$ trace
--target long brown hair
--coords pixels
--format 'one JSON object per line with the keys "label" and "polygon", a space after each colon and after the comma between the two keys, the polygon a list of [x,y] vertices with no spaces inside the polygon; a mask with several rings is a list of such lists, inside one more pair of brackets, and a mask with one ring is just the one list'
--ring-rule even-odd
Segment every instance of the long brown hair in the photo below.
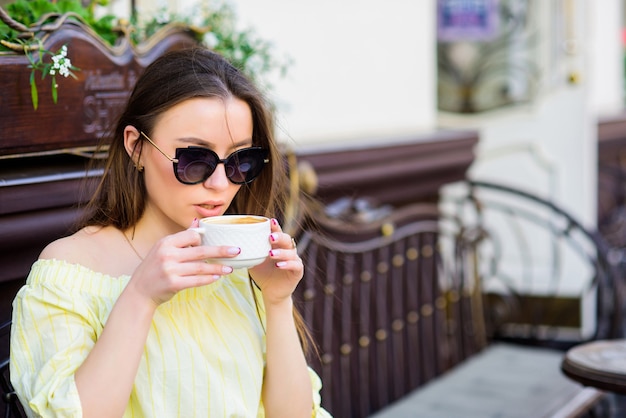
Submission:
{"label": "long brown hair", "polygon": [[[262,94],[244,74],[218,54],[199,47],[166,53],[149,65],[139,78],[109,138],[104,143],[108,148],[108,155],[103,174],[92,197],[85,206],[82,218],[76,228],[88,226],[112,226],[124,230],[132,227],[139,221],[145,209],[147,194],[143,176],[124,148],[124,128],[130,124],[150,136],[159,116],[177,104],[189,99],[203,97],[224,99],[235,97],[247,103],[251,111],[253,124],[252,145],[270,149],[269,164],[251,184],[242,186],[225,213],[259,214],[269,217],[279,217],[286,204],[288,182],[283,158],[274,138],[273,116],[269,105]],[[305,350],[312,344],[301,316],[294,309],[294,318]],[[137,141],[134,152],[140,155],[143,141]]]}
{"label": "long brown hair", "polygon": [[[85,215],[77,227],[91,225],[114,226],[120,229],[127,229],[135,225],[143,214],[147,196],[143,175],[138,171],[124,148],[124,127],[131,125],[150,136],[158,117],[176,104],[192,98],[204,97],[225,99],[232,96],[248,103],[252,114],[253,124],[252,145],[270,149],[270,163],[251,184],[241,187],[226,213],[251,213],[276,217],[286,200],[286,175],[282,157],[274,137],[274,126],[269,104],[248,78],[218,54],[202,48],[195,48],[166,53],[148,66],[138,80],[108,142],[108,157],[103,175],[92,198],[85,207]],[[137,141],[135,153],[141,154],[142,141]]]}

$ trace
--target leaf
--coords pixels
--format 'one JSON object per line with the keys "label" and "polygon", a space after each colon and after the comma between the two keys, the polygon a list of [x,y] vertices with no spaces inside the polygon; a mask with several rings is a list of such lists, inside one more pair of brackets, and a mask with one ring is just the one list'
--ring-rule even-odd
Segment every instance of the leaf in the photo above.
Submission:
{"label": "leaf", "polygon": [[76,13],[82,17],[87,18],[90,14],[88,10],[84,8],[80,2],[75,0],[57,0],[57,8],[60,13],[72,12]]}
{"label": "leaf", "polygon": [[52,97],[54,104],[57,104],[58,98],[58,85],[57,85],[55,76],[54,75],[51,79],[52,83],[51,89],[52,87],[51,94],[52,92]]}
{"label": "leaf", "polygon": [[30,78],[31,92],[31,99],[33,106],[34,110],[37,110],[38,106],[38,93],[36,84],[35,79],[35,72],[33,71],[32,70]]}
{"label": "leaf", "polygon": [[6,9],[10,16],[15,20],[22,23],[27,26],[29,26],[35,22],[36,16],[31,9],[30,5],[27,1],[23,0],[17,0],[16,2],[6,5]]}
{"label": "leaf", "polygon": [[35,17],[35,20],[47,13],[52,13],[56,11],[56,7],[55,3],[53,3],[47,0],[32,0],[28,2],[30,9]]}
{"label": "leaf", "polygon": [[[251,77],[255,79],[276,69],[284,76],[287,66],[272,58],[272,44],[259,38],[252,29],[238,29],[236,12],[227,0],[208,5],[208,1],[195,0],[198,4],[183,14],[171,13],[166,7],[159,13],[140,23],[137,14],[130,17],[131,22],[130,31],[131,43],[136,44],[146,41],[158,30],[171,21],[195,26],[209,30],[215,35],[215,40],[210,46],[214,51],[221,54]],[[111,45],[116,45],[121,35],[116,17],[109,14],[95,13],[96,6],[113,3],[109,0],[15,0],[11,3],[5,1],[3,7],[13,19],[27,26],[39,23],[42,16],[48,13],[58,15],[69,12],[78,14],[103,40]],[[40,71],[42,79],[48,76],[55,77],[50,74],[53,64],[43,62],[46,55],[56,55],[45,49],[40,35],[27,39],[20,39],[17,32],[0,23],[0,40],[24,45],[24,52],[30,63],[26,66],[34,71],[31,74],[31,93],[34,109],[38,108],[38,95],[34,72]],[[56,103],[59,88],[53,80],[52,96]],[[69,76],[78,79],[72,71],[81,71],[71,64]],[[200,31],[195,34],[201,43],[204,31]],[[50,17],[46,23],[50,23],[58,17]],[[0,52],[9,49],[0,45]]]}

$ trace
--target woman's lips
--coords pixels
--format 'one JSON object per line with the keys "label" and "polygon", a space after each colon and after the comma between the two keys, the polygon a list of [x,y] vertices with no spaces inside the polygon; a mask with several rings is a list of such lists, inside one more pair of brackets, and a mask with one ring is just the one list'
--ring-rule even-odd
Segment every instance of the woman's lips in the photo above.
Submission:
{"label": "woman's lips", "polygon": [[195,205],[197,211],[201,218],[206,217],[216,216],[222,214],[222,209],[223,205],[217,203],[213,204],[209,203],[199,204]]}

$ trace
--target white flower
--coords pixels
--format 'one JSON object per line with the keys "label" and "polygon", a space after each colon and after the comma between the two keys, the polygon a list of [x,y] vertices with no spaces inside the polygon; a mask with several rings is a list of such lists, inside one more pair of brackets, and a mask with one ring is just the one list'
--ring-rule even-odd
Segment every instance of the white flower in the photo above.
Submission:
{"label": "white flower", "polygon": [[67,47],[64,45],[58,52],[56,55],[52,56],[53,65],[49,71],[50,75],[55,75],[57,72],[64,77],[69,77],[70,73],[71,62],[69,58],[67,58]]}

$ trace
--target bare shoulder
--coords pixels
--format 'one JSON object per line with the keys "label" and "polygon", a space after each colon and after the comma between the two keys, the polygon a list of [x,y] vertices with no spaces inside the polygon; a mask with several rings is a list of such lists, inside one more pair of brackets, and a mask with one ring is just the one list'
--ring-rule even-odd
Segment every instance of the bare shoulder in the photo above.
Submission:
{"label": "bare shoulder", "polygon": [[57,240],[46,246],[39,256],[40,259],[53,259],[65,261],[71,264],[77,264],[96,272],[103,273],[115,277],[132,274],[137,265],[135,257],[129,257],[122,233],[113,226],[106,227],[86,227],[71,235]]}
{"label": "bare shoulder", "polygon": [[97,227],[86,227],[69,236],[54,241],[46,246],[41,253],[39,259],[55,259],[83,265],[89,267],[94,267],[95,254],[101,253],[101,249],[107,246],[107,228]]}

